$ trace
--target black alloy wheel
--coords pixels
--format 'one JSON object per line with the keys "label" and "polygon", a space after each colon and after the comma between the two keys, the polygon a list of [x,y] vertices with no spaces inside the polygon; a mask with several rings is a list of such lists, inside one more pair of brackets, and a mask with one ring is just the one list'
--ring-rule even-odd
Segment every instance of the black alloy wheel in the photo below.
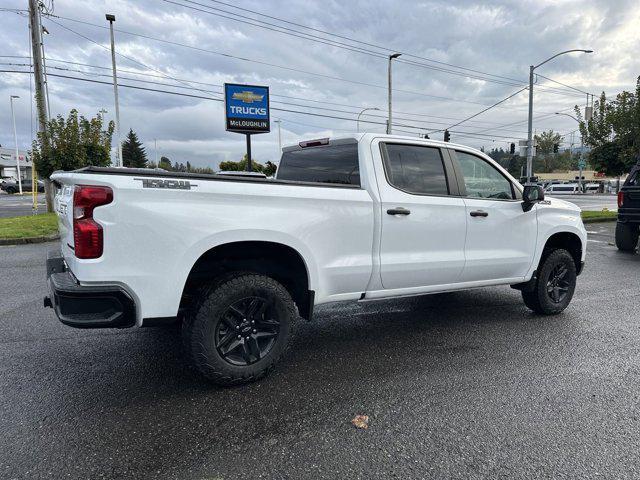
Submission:
{"label": "black alloy wheel", "polygon": [[255,363],[269,354],[276,342],[280,331],[280,323],[277,317],[277,313],[270,301],[261,297],[254,296],[241,299],[229,305],[222,315],[222,321],[218,323],[214,336],[215,346],[220,356],[230,364],[238,366],[247,366]]}
{"label": "black alloy wheel", "polygon": [[549,276],[546,287],[550,299],[555,303],[562,303],[566,297],[570,288],[570,284],[568,280],[568,269],[566,265],[561,263],[554,267]]}

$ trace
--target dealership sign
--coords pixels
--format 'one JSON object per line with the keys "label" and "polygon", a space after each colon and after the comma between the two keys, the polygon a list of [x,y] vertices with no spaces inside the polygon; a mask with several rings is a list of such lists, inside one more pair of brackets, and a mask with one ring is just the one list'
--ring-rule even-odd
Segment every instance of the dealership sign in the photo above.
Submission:
{"label": "dealership sign", "polygon": [[269,87],[233,84],[224,83],[225,97],[225,105],[226,131],[249,134],[266,133],[270,131],[269,92]]}

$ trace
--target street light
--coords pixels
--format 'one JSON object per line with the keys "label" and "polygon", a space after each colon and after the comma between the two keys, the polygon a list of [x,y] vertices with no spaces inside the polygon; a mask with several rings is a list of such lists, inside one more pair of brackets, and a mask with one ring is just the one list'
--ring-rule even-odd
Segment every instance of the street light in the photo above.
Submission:
{"label": "street light", "polygon": [[550,57],[537,65],[530,65],[529,90],[528,128],[527,157],[527,184],[531,181],[532,174],[533,146],[533,130],[532,126],[533,118],[533,94],[534,70],[555,58],[559,56],[573,52],[592,53],[594,50],[576,49],[571,49],[559,53]]}
{"label": "street light", "polygon": [[282,153],[282,146],[281,127],[281,119],[277,119],[273,122],[278,124],[278,139],[279,151],[279,155],[283,154]]}
{"label": "street light", "polygon": [[357,120],[357,131],[359,134],[359,124],[361,115],[365,112],[371,110],[380,111],[380,109],[376,107],[366,107],[368,108],[364,108],[358,115]]}
{"label": "street light", "polygon": [[389,56],[388,71],[388,113],[387,134],[392,134],[392,60],[398,58],[402,53],[395,53]]}
{"label": "street light", "polygon": [[21,97],[15,95],[11,95],[10,97],[11,111],[13,124],[15,147],[16,162],[19,191],[21,195],[23,192],[22,188],[21,177],[19,159],[19,155],[16,126],[15,117],[14,111],[13,100]]}
{"label": "street light", "polygon": [[116,19],[114,14],[106,14],[105,17],[109,23],[111,48],[113,84],[115,101],[116,130],[118,145],[116,152],[116,167],[123,166],[122,151],[119,104],[117,77],[115,51],[115,45],[113,23]]}
{"label": "street light", "polygon": [[[580,158],[578,166],[579,168],[579,179],[578,181],[580,192],[582,192],[582,183],[583,161],[583,145],[584,145],[582,133],[581,131],[581,141]],[[557,115],[562,115],[567,116],[571,118],[580,124],[580,121],[574,116],[567,113],[557,112],[554,113]]]}

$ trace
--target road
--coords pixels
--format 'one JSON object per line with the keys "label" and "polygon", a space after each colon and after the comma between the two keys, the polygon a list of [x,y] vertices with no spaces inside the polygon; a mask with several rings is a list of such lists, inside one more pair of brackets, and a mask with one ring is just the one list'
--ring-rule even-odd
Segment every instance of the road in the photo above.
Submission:
{"label": "road", "polygon": [[[3,192],[0,195],[0,218],[30,215],[32,214],[32,205],[33,201],[31,195],[10,195]],[[42,193],[38,195],[38,213],[46,213],[46,205],[44,195]]]}
{"label": "road", "polygon": [[611,211],[617,211],[617,196],[614,194],[586,194],[582,195],[557,195],[553,197],[561,199],[574,203],[586,211],[600,211],[606,208]]}
{"label": "road", "polygon": [[[558,317],[537,317],[524,308],[518,292],[505,287],[378,302],[337,304],[319,308],[315,321],[298,323],[289,352],[273,374],[259,383],[228,389],[206,385],[184,363],[176,329],[74,330],[57,323],[51,310],[41,308],[45,289],[43,257],[52,244],[0,248],[0,343],[0,479],[66,478],[205,479],[266,478],[640,478],[640,330],[638,326],[640,255],[620,254],[611,244],[614,223],[588,225],[590,239],[586,268],[569,309]],[[349,421],[358,413],[370,416],[369,430],[356,430]]]}

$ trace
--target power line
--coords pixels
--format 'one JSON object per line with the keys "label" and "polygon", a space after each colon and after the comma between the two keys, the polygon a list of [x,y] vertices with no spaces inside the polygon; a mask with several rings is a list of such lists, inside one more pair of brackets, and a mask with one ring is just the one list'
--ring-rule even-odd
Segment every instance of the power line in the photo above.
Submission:
{"label": "power line", "polygon": [[[192,6],[197,5],[209,9],[214,10],[232,15],[238,15],[238,14],[217,8],[205,5],[191,0],[181,0],[193,5],[187,5],[171,0],[163,0],[164,2],[227,19],[288,35],[356,52],[373,56],[378,58],[387,59],[387,55],[360,47],[333,40],[325,39],[321,37],[256,19],[237,18],[224,15]],[[502,84],[514,86],[523,84],[521,82],[517,83],[493,80],[486,78],[454,71],[430,65],[400,59],[398,62],[418,66],[461,76]]]}
{"label": "power line", "polygon": [[332,36],[353,42],[380,49],[386,52],[399,52],[406,56],[408,56],[433,63],[448,66],[462,70],[512,81],[521,84],[525,84],[524,80],[520,80],[509,77],[489,73],[474,69],[432,59],[399,50],[370,43],[320,29],[294,22],[278,17],[269,15],[263,12],[260,12],[217,0],[209,0],[210,2],[227,6],[235,9],[282,22],[288,24],[300,27],[327,35]]}
{"label": "power line", "polygon": [[573,87],[569,85],[550,78],[545,76],[538,73],[536,73],[537,76],[545,79],[552,82],[566,87],[586,95],[593,95],[592,93],[584,91],[575,87]]}
{"label": "power line", "polygon": [[[210,54],[231,58],[245,62],[254,63],[295,72],[343,82],[387,90],[387,85],[380,85],[313,72],[303,70],[262,61],[206,49],[143,34],[117,29],[113,29],[117,32],[151,40],[171,45],[178,46]],[[486,104],[469,100],[463,100],[455,98],[428,94],[423,92],[401,89],[392,89],[396,92],[427,97],[439,100],[449,101],[486,106]],[[109,27],[79,20],[55,15],[53,17],[104,29]],[[526,112],[526,108],[511,108],[521,110]],[[85,38],[84,34],[79,36]]]}
{"label": "power line", "polygon": [[[184,89],[208,93],[215,95],[222,95],[222,92],[216,92],[209,90],[185,86],[134,78],[121,75],[120,79],[168,87]],[[276,101],[271,102],[290,106],[308,108],[327,111],[357,115],[358,111],[351,111],[333,108],[321,107],[296,103]],[[106,77],[110,78],[110,75],[87,72],[82,70],[53,66],[48,67],[57,70],[79,73],[96,77]],[[418,120],[414,118],[409,118],[400,116],[396,116],[398,119],[407,121],[418,122],[425,125],[423,128],[430,128],[426,125],[449,125],[449,122],[445,122]],[[386,116],[365,113],[364,116],[375,118],[385,119]],[[27,64],[5,63],[5,65],[16,66],[28,66]],[[526,132],[513,130],[521,134]],[[344,106],[354,108],[359,108],[357,107]],[[215,86],[221,87],[219,84]],[[463,122],[459,122],[457,125]]]}
{"label": "power line", "polygon": [[[238,15],[238,14],[200,3],[193,0],[181,0],[193,5],[187,5],[171,0],[163,0],[164,2],[176,5],[196,11],[224,18],[292,36],[330,45],[339,48],[343,48],[360,53],[371,55],[380,58],[387,59],[387,55],[376,52],[359,47],[332,40],[328,40],[321,37],[267,22],[257,19],[251,18],[249,22],[246,18],[237,18],[224,15],[192,6],[195,5],[233,15]],[[515,80],[507,81],[488,78],[455,71],[404,59],[398,59],[397,62],[416,66],[451,74],[494,83],[513,86],[523,86],[523,82]],[[551,87],[544,87],[550,90],[549,93],[554,93],[575,96],[574,92],[567,92]],[[283,30],[278,30],[270,27],[275,27]],[[484,75],[490,75],[483,72],[480,72]]]}
{"label": "power line", "polygon": [[[50,18],[55,15],[47,14],[48,20],[59,26],[104,49],[110,52],[111,51],[110,47],[105,46],[98,42],[56,21]],[[163,72],[146,64],[135,59],[122,53],[116,51],[115,53],[118,55],[146,68],[161,74],[167,78],[181,82],[181,83],[185,83],[184,81],[178,80]]]}
{"label": "power line", "polygon": [[[348,105],[343,102],[339,103],[335,102],[329,102],[292,96],[270,93],[271,97],[285,98],[314,103],[325,104],[335,106],[349,107],[358,110],[351,113],[357,113],[365,107],[358,105]],[[446,120],[452,120],[457,121],[459,118],[409,112],[398,111],[394,111],[395,114],[434,118]],[[50,58],[49,61],[58,62],[66,64],[76,65],[105,70],[110,70],[110,68],[78,62],[74,62]],[[118,70],[124,73],[130,73],[136,75],[143,75],[147,77],[164,78],[164,76],[153,75],[145,72],[141,72],[123,69]],[[224,86],[218,84],[189,80],[188,82],[192,84],[203,85],[221,88]],[[484,124],[496,124],[499,122],[491,122],[483,121]],[[86,73],[80,70],[75,70],[69,69],[69,71],[75,71],[81,73]],[[184,87],[172,85],[177,88],[191,88],[193,87]],[[135,79],[135,81],[147,81],[145,80],[139,80]],[[167,86],[171,86],[168,84],[161,84]],[[213,92],[217,94],[222,92]],[[315,108],[310,105],[309,108]],[[192,88],[199,91],[200,89]],[[386,110],[380,110],[384,112]]]}
{"label": "power line", "polygon": [[[494,108],[508,100],[514,97],[523,91],[529,88],[525,87],[512,94],[502,99],[490,106],[448,127],[446,130],[448,130],[459,125],[480,115],[493,108]],[[435,133],[444,130],[436,130],[428,133]]]}
{"label": "power line", "polygon": [[[124,84],[119,84],[120,87],[179,96],[220,102],[224,102],[222,99],[206,96],[145,87],[141,86]],[[358,121],[353,118],[294,110],[278,107],[274,107],[270,110],[311,116],[341,120],[352,122]],[[98,80],[59,74],[50,73],[50,76],[55,77],[112,86],[112,82]],[[418,130],[419,132],[404,132],[415,134],[425,131],[425,127],[401,123],[392,123],[395,126]],[[377,122],[361,118],[360,122],[384,126],[387,122]],[[475,135],[480,135],[486,137],[511,139],[511,136],[491,135],[485,135],[471,132]],[[21,73],[30,74],[30,71],[0,70],[0,73]],[[456,131],[450,131],[456,134],[465,134],[470,132]]]}

